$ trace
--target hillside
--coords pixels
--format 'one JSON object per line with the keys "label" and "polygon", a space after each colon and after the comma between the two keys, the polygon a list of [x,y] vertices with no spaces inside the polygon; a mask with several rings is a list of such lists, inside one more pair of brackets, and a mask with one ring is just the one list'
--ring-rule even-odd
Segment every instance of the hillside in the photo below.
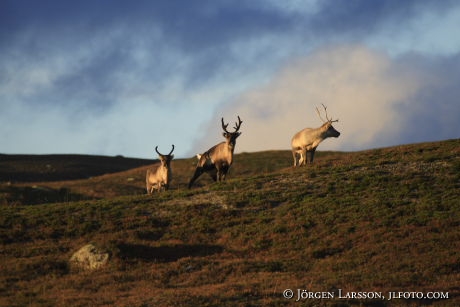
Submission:
{"label": "hillside", "polygon": [[128,158],[120,156],[110,157],[106,156],[80,155],[16,155],[0,154],[0,182],[44,182],[64,180],[86,179],[91,177],[105,174],[118,172],[153,163],[155,160]]}
{"label": "hillside", "polygon": [[[9,180],[0,183],[0,204],[9,205],[22,205],[110,198],[120,196],[145,194],[145,175],[147,168],[155,168],[159,162],[152,160],[133,159],[117,157],[87,156],[79,156],[55,155],[53,156],[11,156],[7,159],[1,160],[0,178],[9,178]],[[231,170],[230,176],[238,177],[271,172],[289,167],[291,163],[291,153],[286,151],[270,151],[257,153],[243,153],[235,156],[235,163]],[[173,174],[171,190],[184,189],[194,171],[196,163],[196,158],[180,159],[172,161]],[[208,175],[204,175],[197,181],[196,186],[206,186],[212,182]],[[332,153],[319,153],[318,157],[330,155]],[[52,165],[52,171],[47,172],[42,170],[50,169],[49,165]]]}
{"label": "hillside", "polygon": [[[282,151],[239,154],[226,183],[211,183],[207,177],[201,178],[196,187],[188,191],[185,186],[193,171],[195,161],[191,159],[175,160],[173,166],[175,177],[172,190],[151,196],[143,193],[145,166],[117,173],[71,181],[2,184],[6,195],[10,188],[18,188],[18,200],[23,189],[36,187],[69,193],[65,202],[29,205],[19,200],[9,202],[6,196],[0,208],[0,306],[337,306],[460,306],[460,139],[447,141],[408,145],[349,153],[319,152],[314,165],[292,170],[290,152]],[[90,241],[111,251],[111,261],[107,267],[90,273],[71,270],[67,262],[73,253]],[[390,292],[401,292],[445,297],[436,299],[403,298],[388,300]],[[323,291],[335,298],[302,298],[296,303],[298,290],[309,290],[312,296]],[[367,299],[351,296],[352,292],[382,294],[385,299]],[[294,297],[290,300],[283,297],[284,289],[293,289]],[[73,192],[83,200],[73,202]]]}

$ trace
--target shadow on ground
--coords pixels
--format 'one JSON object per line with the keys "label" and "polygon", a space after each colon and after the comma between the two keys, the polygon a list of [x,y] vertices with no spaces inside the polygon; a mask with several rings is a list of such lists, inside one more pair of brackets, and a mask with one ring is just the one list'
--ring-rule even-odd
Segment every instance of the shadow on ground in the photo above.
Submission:
{"label": "shadow on ground", "polygon": [[208,245],[204,244],[192,245],[181,244],[177,245],[152,247],[152,246],[137,244],[127,244],[123,243],[118,245],[120,259],[129,260],[139,260],[151,262],[173,262],[185,257],[203,257],[223,252],[223,247],[216,245]]}

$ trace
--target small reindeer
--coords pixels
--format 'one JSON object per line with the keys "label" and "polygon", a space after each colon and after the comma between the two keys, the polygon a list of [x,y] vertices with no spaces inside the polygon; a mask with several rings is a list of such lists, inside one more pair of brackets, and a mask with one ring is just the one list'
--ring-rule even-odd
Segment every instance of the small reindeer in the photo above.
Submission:
{"label": "small reindeer", "polygon": [[162,190],[168,190],[169,186],[172,176],[171,170],[170,163],[174,156],[172,153],[174,150],[174,145],[172,145],[172,149],[169,154],[165,155],[161,154],[158,150],[158,146],[155,147],[155,150],[159,156],[161,163],[155,171],[148,169],[146,173],[146,188],[148,194],[152,194],[156,190],[160,192]]}
{"label": "small reindeer", "polygon": [[227,131],[228,124],[224,124],[224,118],[221,119],[222,127],[224,131],[223,136],[227,140],[214,146],[207,151],[200,155],[197,155],[198,161],[195,172],[188,185],[188,188],[191,188],[195,180],[205,172],[209,173],[214,181],[221,181],[225,180],[226,175],[233,161],[233,154],[237,138],[242,134],[239,131],[242,121],[238,115],[238,122],[235,123],[234,131],[232,132]]}
{"label": "small reindeer", "polygon": [[330,137],[334,137],[336,138],[340,136],[340,132],[337,131],[331,124],[339,121],[328,118],[326,105],[325,107],[323,103],[323,107],[325,112],[326,120],[322,119],[320,112],[316,106],[316,111],[318,115],[323,122],[322,126],[318,128],[306,128],[296,133],[291,140],[292,152],[294,163],[294,167],[299,166],[306,165],[307,161],[307,152],[310,152],[310,163],[313,163],[314,154],[318,145],[325,139]]}

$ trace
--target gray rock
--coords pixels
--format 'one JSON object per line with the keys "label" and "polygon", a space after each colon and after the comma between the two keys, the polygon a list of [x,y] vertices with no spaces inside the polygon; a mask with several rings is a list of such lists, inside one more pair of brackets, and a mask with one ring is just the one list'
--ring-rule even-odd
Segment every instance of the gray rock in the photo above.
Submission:
{"label": "gray rock", "polygon": [[92,244],[87,244],[74,253],[70,259],[70,267],[74,268],[86,270],[92,270],[100,268],[107,264],[110,257],[110,254],[102,249],[99,248]]}

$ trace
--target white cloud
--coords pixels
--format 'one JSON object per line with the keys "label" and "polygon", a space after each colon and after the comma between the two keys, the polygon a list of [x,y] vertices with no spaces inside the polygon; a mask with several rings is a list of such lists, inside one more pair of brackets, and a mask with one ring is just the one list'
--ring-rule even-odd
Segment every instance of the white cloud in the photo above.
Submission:
{"label": "white cloud", "polygon": [[292,135],[299,130],[306,127],[319,127],[321,122],[315,111],[315,107],[324,104],[328,107],[329,116],[341,120],[333,126],[343,134],[337,139],[326,140],[319,149],[338,149],[347,150],[382,145],[379,141],[386,140],[397,133],[403,123],[402,115],[398,111],[398,105],[407,100],[415,94],[420,85],[416,76],[409,71],[403,71],[387,56],[364,47],[346,45],[348,46],[332,46],[320,49],[309,55],[292,61],[283,68],[269,84],[248,91],[236,99],[218,109],[215,118],[207,130],[216,132],[199,142],[197,151],[203,150],[217,142],[217,138],[212,138],[220,128],[218,121],[223,114],[227,121],[233,122],[238,114],[244,122],[241,129],[243,133],[237,143],[237,151],[255,151],[275,149],[289,149]]}

